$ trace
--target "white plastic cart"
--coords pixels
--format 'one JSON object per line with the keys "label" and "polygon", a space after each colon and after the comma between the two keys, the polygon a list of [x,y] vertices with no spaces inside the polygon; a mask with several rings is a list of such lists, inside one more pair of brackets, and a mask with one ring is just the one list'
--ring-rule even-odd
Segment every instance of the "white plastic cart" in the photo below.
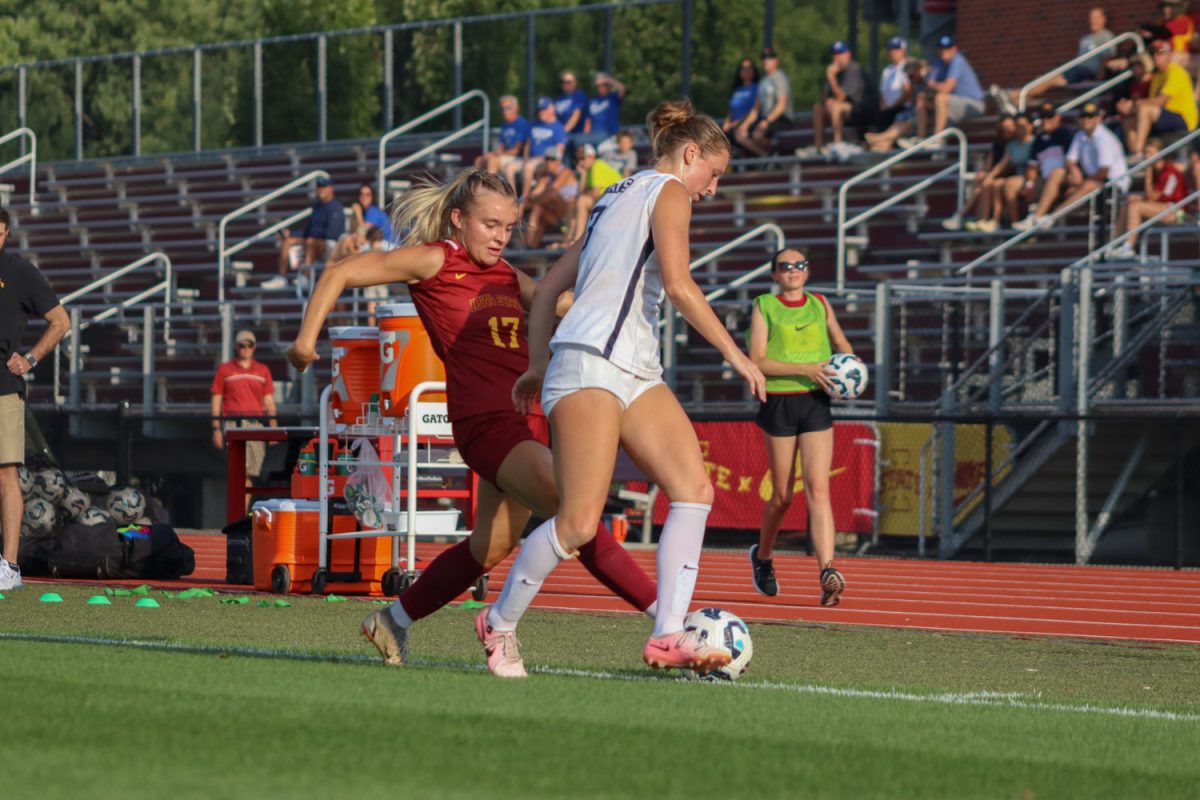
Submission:
{"label": "white plastic cart", "polygon": [[[412,389],[405,417],[381,417],[365,408],[353,424],[333,424],[331,411],[332,385],[325,388],[320,397],[318,474],[319,494],[319,533],[318,566],[312,578],[312,593],[321,594],[328,583],[362,580],[358,573],[334,573],[329,570],[330,541],[341,539],[392,537],[392,567],[383,577],[383,593],[396,596],[416,580],[416,538],[462,538],[471,534],[478,480],[455,451],[445,402],[423,402],[420,396],[445,391],[444,382],[422,382]],[[361,438],[390,438],[392,458],[369,461],[355,457],[337,460],[336,465],[350,468],[369,467],[392,469],[390,511],[385,511],[383,528],[331,534],[331,502],[334,498],[328,440],[350,440]],[[423,499],[458,500],[466,502],[466,515],[453,508],[418,510],[418,502]],[[483,575],[472,589],[472,596],[479,601],[487,596],[488,576]],[[446,476],[460,473],[465,479],[463,488],[445,487]],[[405,557],[400,556],[400,538],[406,539]],[[465,516],[465,530],[457,524]]]}

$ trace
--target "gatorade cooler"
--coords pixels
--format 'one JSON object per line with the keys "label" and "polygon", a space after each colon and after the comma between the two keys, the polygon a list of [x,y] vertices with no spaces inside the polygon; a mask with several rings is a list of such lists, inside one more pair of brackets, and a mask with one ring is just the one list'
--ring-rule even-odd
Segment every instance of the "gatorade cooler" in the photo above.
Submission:
{"label": "gatorade cooler", "polygon": [[[311,591],[311,577],[318,566],[319,540],[319,503],[315,501],[279,499],[254,503],[252,510],[253,583],[257,590],[281,593]],[[355,569],[356,542],[358,547],[358,569],[363,580],[356,582],[329,582],[327,591],[380,594],[383,574],[391,567],[391,539],[387,537],[333,540],[329,569],[333,572],[349,572]],[[356,531],[356,521],[352,516],[338,515],[332,519],[332,533]]]}
{"label": "gatorade cooler", "polygon": [[365,415],[368,404],[373,401],[378,401],[380,372],[380,333],[375,327],[331,327],[333,390],[332,406],[334,422],[340,424],[353,424]]}
{"label": "gatorade cooler", "polygon": [[[445,367],[433,350],[431,341],[418,316],[415,306],[410,303],[377,305],[376,311],[379,327],[379,351],[382,412],[384,416],[397,417],[405,415],[411,391],[417,384],[427,381],[445,381]],[[445,401],[445,393],[422,395],[428,401]]]}

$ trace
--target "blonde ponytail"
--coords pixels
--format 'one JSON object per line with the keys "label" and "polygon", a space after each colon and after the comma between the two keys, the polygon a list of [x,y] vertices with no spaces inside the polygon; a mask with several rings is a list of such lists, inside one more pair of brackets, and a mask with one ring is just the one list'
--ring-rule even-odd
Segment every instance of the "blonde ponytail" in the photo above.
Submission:
{"label": "blonde ponytail", "polygon": [[424,182],[407,192],[392,205],[391,222],[394,230],[403,235],[402,244],[406,246],[420,245],[453,237],[451,211],[456,208],[465,212],[480,191],[492,191],[515,200],[516,195],[510,184],[501,176],[471,168],[463,170],[447,184],[439,185],[430,180]]}
{"label": "blonde ponytail", "polygon": [[695,112],[690,100],[684,99],[676,101],[662,101],[647,117],[647,129],[655,158],[660,159],[673,153],[680,147],[689,143],[696,143],[705,157],[721,152],[729,152],[731,148],[727,136],[711,117]]}

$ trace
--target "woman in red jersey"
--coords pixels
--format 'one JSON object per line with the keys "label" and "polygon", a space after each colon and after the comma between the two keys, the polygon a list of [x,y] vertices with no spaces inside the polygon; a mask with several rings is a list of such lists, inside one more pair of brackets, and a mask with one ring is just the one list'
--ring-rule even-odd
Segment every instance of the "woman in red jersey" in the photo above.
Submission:
{"label": "woman in red jersey", "polygon": [[[399,282],[405,282],[434,348],[446,367],[448,406],[455,442],[464,460],[481,478],[475,528],[469,538],[440,554],[390,608],[375,611],[363,621],[363,632],[391,665],[407,661],[407,629],[469,588],[482,574],[502,561],[516,545],[533,511],[545,519],[557,513],[558,501],[546,420],[537,408],[529,415],[517,414],[510,399],[513,385],[529,364],[525,317],[536,283],[501,258],[517,220],[516,196],[510,185],[495,174],[466,169],[448,185],[421,187],[406,194],[393,216],[394,229],[410,231],[399,249],[353,257],[326,269],[316,286],[288,359],[301,372],[317,358],[314,345],[324,322],[344,289]],[[655,585],[602,525],[597,528],[596,546],[580,550],[581,563],[601,582],[636,608],[654,615]],[[488,643],[497,656],[521,664],[515,634],[507,633]]]}

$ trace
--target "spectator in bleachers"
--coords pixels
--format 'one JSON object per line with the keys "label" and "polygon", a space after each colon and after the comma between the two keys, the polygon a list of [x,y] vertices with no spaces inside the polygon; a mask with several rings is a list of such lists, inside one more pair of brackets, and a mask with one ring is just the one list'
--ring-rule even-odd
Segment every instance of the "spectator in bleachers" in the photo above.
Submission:
{"label": "spectator in bleachers", "polygon": [[837,151],[843,148],[843,128],[848,124],[856,127],[861,135],[873,117],[876,109],[874,94],[864,72],[853,57],[850,47],[846,42],[838,41],[831,46],[831,60],[825,71],[825,79],[822,85],[822,97],[813,107],[813,127],[814,145],[811,153],[804,151],[804,155],[824,153],[824,130],[827,119],[832,131],[832,150]]}
{"label": "spectator in bleachers", "polygon": [[383,241],[393,242],[393,233],[389,218],[386,212],[376,203],[374,187],[368,183],[362,183],[358,191],[358,196],[351,208],[354,219],[353,227],[356,231],[368,225],[373,226],[379,230]]}
{"label": "spectator in bleachers", "polygon": [[887,41],[889,63],[881,73],[879,88],[879,110],[874,119],[874,127],[881,131],[888,128],[899,119],[912,119],[914,115],[913,100],[913,83],[906,68],[906,62],[908,58],[908,47],[905,39],[895,35]]}
{"label": "spectator in bleachers", "polygon": [[382,230],[374,224],[363,224],[356,226],[354,230],[342,236],[338,241],[328,259],[328,264],[335,264],[355,254],[383,249],[384,245],[384,238]]}
{"label": "spectator in bleachers", "polygon": [[[561,122],[557,120],[555,106],[550,97],[542,96],[537,103],[538,114],[537,120],[530,129],[530,137],[525,149],[524,158],[509,164],[505,175],[511,185],[519,192],[527,194],[532,186],[536,170],[543,162],[548,153],[552,152],[561,159],[563,149],[567,141],[567,134]],[[518,172],[522,176],[521,184],[517,182]]]}
{"label": "spectator in bleachers", "polygon": [[[1101,53],[1077,65],[1030,88],[1026,95],[1029,101],[1055,88],[1064,87],[1068,85],[1098,80],[1104,73],[1105,55]],[[1107,15],[1103,8],[1095,7],[1089,10],[1088,19],[1089,32],[1079,39],[1076,57],[1082,56],[1106,44],[1114,38],[1114,34],[1107,27]],[[989,93],[996,101],[998,106],[1005,113],[1014,114],[1018,111],[1017,102],[1019,98],[1019,91],[1002,89],[994,83],[989,89]]]}
{"label": "spectator in bleachers", "polygon": [[1150,56],[1145,53],[1137,53],[1128,58],[1128,67],[1131,72],[1131,78],[1114,87],[1111,94],[1112,104],[1111,111],[1105,122],[1120,137],[1122,142],[1127,144],[1136,129],[1137,115],[1136,102],[1148,97],[1153,75],[1153,66]]}
{"label": "spectator in bleachers", "polygon": [[[1057,200],[1066,176],[1066,154],[1072,143],[1072,131],[1062,123],[1061,116],[1052,103],[1042,103],[1038,113],[1041,130],[1035,137],[1021,192],[1026,199],[1031,199],[1037,194],[1038,203],[1034,211],[1025,218],[1013,222],[1013,229],[1023,231],[1040,224]],[[1041,192],[1037,193],[1039,178],[1041,182]]]}
{"label": "spectator in bleachers", "polygon": [[[0,456],[0,592],[23,587],[18,555],[24,502],[17,469],[25,460],[26,375],[51,354],[70,329],[69,317],[46,278],[35,266],[6,247],[10,231],[10,218],[7,210],[0,207],[0,364]],[[23,351],[20,347],[29,316],[34,314],[45,319],[48,325],[32,348]]]}
{"label": "spectator in bleachers", "polygon": [[1158,4],[1162,15],[1162,26],[1170,33],[1166,40],[1170,44],[1171,54],[1171,60],[1175,63],[1186,68],[1190,65],[1190,50],[1193,38],[1196,32],[1196,23],[1188,13],[1188,0],[1161,0]]}
{"label": "spectator in bleachers", "polygon": [[[251,330],[239,330],[235,337],[236,354],[233,358],[219,366],[210,388],[211,397],[212,441],[215,448],[223,451],[225,447],[225,431],[230,428],[262,428],[264,416],[271,427],[277,426],[273,379],[268,367],[255,359],[256,337]],[[261,475],[266,449],[265,441],[246,442],[246,462],[247,486],[250,478]]]}
{"label": "spectator in bleachers", "polygon": [[740,61],[737,68],[733,79],[728,109],[725,118],[722,123],[722,130],[729,136],[747,117],[754,107],[757,96],[757,87],[760,75],[757,67],[753,60],[748,58]]}
{"label": "spectator in bleachers", "polygon": [[[1172,159],[1164,158],[1153,163],[1143,171],[1143,193],[1129,195],[1120,220],[1120,226],[1116,232],[1117,236],[1136,228],[1144,221],[1164,211],[1171,205],[1184,199],[1187,193],[1186,181],[1182,172]],[[1132,234],[1120,247],[1110,249],[1106,257],[1117,259],[1131,259],[1135,257],[1138,234]],[[1146,142],[1145,155],[1148,160],[1162,150],[1161,140],[1153,138]],[[1183,209],[1176,215],[1171,215],[1161,220],[1167,224],[1183,217]]]}
{"label": "spectator in bleachers", "polygon": [[900,109],[895,115],[890,125],[878,132],[866,132],[865,138],[872,152],[886,152],[896,145],[906,148],[913,146],[918,140],[911,136],[915,126],[915,98],[920,92],[928,70],[927,64],[918,59],[906,58],[900,66],[904,74],[905,89]]}
{"label": "spectator in bleachers", "polygon": [[579,88],[575,74],[569,70],[564,70],[560,75],[560,94],[554,101],[556,116],[568,134],[582,133],[586,122],[589,100],[585,92]]}
{"label": "spectator in bleachers", "polygon": [[574,171],[564,165],[560,151],[552,149],[547,151],[532,188],[527,197],[526,204],[530,211],[525,233],[526,245],[535,249],[540,247],[548,230],[560,226],[566,219],[578,192],[578,182]]}
{"label": "spectator in bleachers", "polygon": [[1157,40],[1150,47],[1155,70],[1149,91],[1150,97],[1136,102],[1136,128],[1132,133],[1128,142],[1131,160],[1141,160],[1144,142],[1151,135],[1181,134],[1195,130],[1197,126],[1198,114],[1192,79],[1185,69],[1171,60],[1171,46],[1167,41]]}
{"label": "spectator in bleachers", "polygon": [[1067,181],[1070,191],[1060,204],[1064,206],[1076,201],[1110,181],[1115,181],[1123,194],[1128,192],[1130,181],[1124,151],[1118,138],[1105,126],[1101,124],[1102,112],[1097,103],[1087,102],[1080,107],[1079,115],[1080,129],[1074,135],[1066,157]]}
{"label": "spectator in bleachers", "polygon": [[324,261],[327,253],[342,235],[345,227],[345,217],[343,205],[334,197],[334,187],[330,178],[322,177],[316,180],[317,201],[312,205],[310,214],[303,229],[286,231],[282,239],[278,263],[279,274],[263,283],[261,287],[269,289],[286,287],[288,273]]}
{"label": "spectator in bleachers", "polygon": [[746,150],[758,156],[768,156],[774,148],[774,141],[778,133],[792,128],[793,100],[789,78],[779,67],[778,55],[772,47],[765,47],[762,52],[763,74],[759,81],[755,106],[735,132],[735,141]]}
{"label": "spectator in bleachers", "polygon": [[585,144],[577,150],[577,168],[579,189],[573,204],[567,230],[561,247],[569,246],[582,236],[585,229],[588,216],[597,199],[612,185],[622,180],[622,173],[603,159],[598,158],[596,150],[590,145]]}
{"label": "spectator in bleachers", "polygon": [[[598,149],[616,149],[615,138],[620,128],[620,110],[626,91],[626,86],[615,78],[603,72],[598,72],[594,80],[595,96],[590,99],[587,106],[587,116],[582,129],[588,143],[596,145]],[[603,146],[608,142],[608,147]]]}
{"label": "spectator in bleachers", "polygon": [[[1007,163],[1002,170],[1003,177],[999,187],[1002,198],[1002,208],[1008,219],[1010,225],[1021,219],[1018,202],[1025,182],[1025,168],[1032,158],[1032,152],[1035,139],[1032,121],[1027,114],[1018,114],[1014,119],[1016,133],[1014,137],[1006,146],[1004,159]],[[993,206],[994,215],[989,219],[980,219],[974,229],[983,232],[995,232],[1002,222],[1000,208]]]}
{"label": "spectator in bleachers", "polygon": [[531,125],[519,112],[519,104],[517,98],[511,94],[500,97],[500,106],[504,122],[501,127],[492,152],[478,157],[475,165],[477,169],[504,175],[511,163],[521,160],[530,137]]}
{"label": "spectator in bleachers", "polygon": [[[996,136],[993,140],[985,167],[975,174],[971,192],[966,199],[962,208],[942,222],[943,229],[956,232],[965,226],[968,230],[980,230],[979,221],[991,219],[999,216],[1002,199],[1001,186],[1011,163],[1005,160],[1007,146],[1016,136],[1016,118],[1009,116],[1002,116],[998,119]],[[974,219],[964,220],[965,212],[974,209]]]}
{"label": "spectator in bleachers", "polygon": [[615,152],[607,152],[602,159],[618,170],[623,177],[629,177],[636,171],[638,164],[637,152],[634,147],[634,137],[632,132],[626,129],[617,134],[617,148]]}
{"label": "spectator in bleachers", "polygon": [[952,36],[944,35],[938,39],[939,61],[934,65],[927,84],[927,91],[917,95],[917,137],[923,140],[927,135],[939,133],[949,125],[955,125],[967,119],[982,115],[984,110],[984,93],[975,72],[963,54],[958,51],[956,40]]}

